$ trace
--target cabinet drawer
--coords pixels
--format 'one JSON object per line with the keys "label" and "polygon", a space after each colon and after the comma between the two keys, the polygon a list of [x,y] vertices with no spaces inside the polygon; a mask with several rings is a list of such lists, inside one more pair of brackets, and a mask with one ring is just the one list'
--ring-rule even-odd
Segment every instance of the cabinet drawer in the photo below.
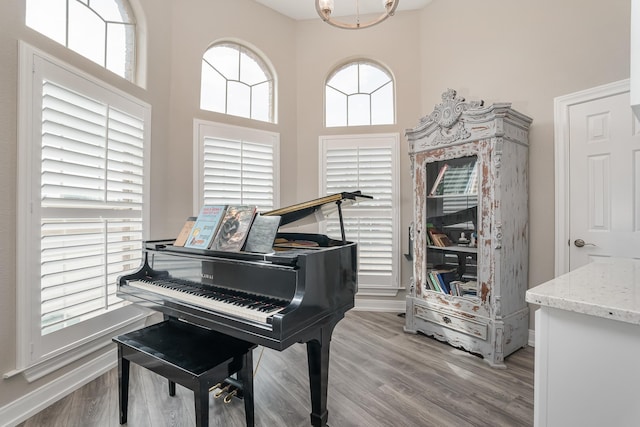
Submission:
{"label": "cabinet drawer", "polygon": [[444,327],[458,331],[483,340],[487,340],[487,325],[467,319],[438,311],[416,305],[414,308],[415,310],[415,316],[422,319]]}

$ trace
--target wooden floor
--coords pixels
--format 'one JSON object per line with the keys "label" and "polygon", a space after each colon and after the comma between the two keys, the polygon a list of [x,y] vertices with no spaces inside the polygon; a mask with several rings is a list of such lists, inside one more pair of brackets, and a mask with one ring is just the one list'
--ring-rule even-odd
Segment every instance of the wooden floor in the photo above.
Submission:
{"label": "wooden floor", "polygon": [[[490,368],[482,359],[425,336],[403,333],[404,319],[395,314],[351,311],[336,327],[332,340],[328,403],[330,427],[491,426],[533,426],[533,348],[529,347],[520,350],[506,359],[507,370]],[[282,352],[265,349],[255,376],[255,398],[256,426],[271,427],[308,426],[310,409],[305,345],[297,344]],[[131,371],[128,427],[194,426],[195,422],[192,392],[178,385],[175,398],[168,396],[166,380],[132,363]],[[20,425],[24,427],[45,426],[118,426],[117,371],[113,369]],[[244,411],[242,402],[236,399],[227,405],[210,393],[210,425],[224,427],[244,426]],[[254,364],[258,362],[262,346],[254,350]]]}

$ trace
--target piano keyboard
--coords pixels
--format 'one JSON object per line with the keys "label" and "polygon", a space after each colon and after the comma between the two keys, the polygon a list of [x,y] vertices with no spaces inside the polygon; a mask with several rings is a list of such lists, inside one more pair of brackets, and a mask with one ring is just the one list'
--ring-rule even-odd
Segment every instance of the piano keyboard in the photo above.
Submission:
{"label": "piano keyboard", "polygon": [[289,303],[288,301],[217,287],[202,287],[185,280],[175,279],[155,279],[151,280],[130,280],[126,283],[132,287],[163,295],[208,309],[263,323],[269,323],[267,319],[285,308]]}

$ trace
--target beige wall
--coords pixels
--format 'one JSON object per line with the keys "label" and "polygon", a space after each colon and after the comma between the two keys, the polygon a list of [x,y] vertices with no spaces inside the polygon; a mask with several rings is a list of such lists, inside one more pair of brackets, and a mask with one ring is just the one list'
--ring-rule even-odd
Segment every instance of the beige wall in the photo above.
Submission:
{"label": "beige wall", "polygon": [[[296,59],[294,51],[295,43],[295,29],[293,21],[267,8],[248,0],[232,1],[188,0],[189,7],[174,7],[173,14],[172,48],[171,115],[170,145],[165,156],[168,180],[163,195],[165,206],[164,218],[167,222],[165,234],[155,236],[159,238],[170,238],[179,230],[187,216],[197,213],[199,206],[194,211],[192,198],[193,126],[194,118],[257,128],[280,133],[282,161],[282,199],[285,204],[293,204],[290,194],[295,193],[296,177],[295,158],[297,152],[295,135],[297,114],[295,102],[295,79]],[[274,124],[255,121],[200,110],[200,75],[202,56],[212,43],[223,39],[239,41],[250,46],[270,60],[278,80],[278,123]]]}
{"label": "beige wall", "polygon": [[[143,21],[146,21],[146,30],[149,41],[146,50],[150,66],[146,81],[146,90],[129,83],[98,66],[24,26],[24,0],[3,0],[0,4],[0,210],[0,341],[2,348],[0,352],[0,375],[15,369],[16,301],[15,243],[17,162],[18,40],[23,40],[37,48],[43,50],[76,67],[99,77],[104,81],[145,101],[152,106],[152,162],[151,179],[153,183],[151,202],[152,209],[162,212],[163,201],[159,197],[165,179],[161,165],[165,163],[162,158],[168,142],[170,71],[170,56],[165,48],[171,43],[170,18],[171,1],[167,0],[131,0],[144,10]],[[80,365],[80,361],[30,384],[20,375],[7,379],[0,379],[0,408]],[[163,218],[152,217],[152,231],[162,227]]]}
{"label": "beige wall", "polygon": [[[24,27],[24,0],[0,1],[0,301],[0,373],[15,368],[15,228],[17,113],[17,39],[22,39],[152,104],[152,238],[171,237],[192,211],[192,154],[194,117],[240,125],[250,125],[281,133],[282,171],[281,204],[287,205],[318,195],[318,135],[347,133],[346,129],[323,129],[322,124],[323,83],[329,70],[347,60],[366,56],[387,65],[397,80],[397,125],[365,129],[374,132],[397,132],[401,134],[401,203],[403,239],[400,250],[406,249],[406,229],[411,220],[411,186],[404,129],[415,126],[420,117],[430,113],[445,89],[454,88],[469,99],[512,102],[516,109],[532,117],[530,169],[530,287],[553,277],[553,197],[553,97],[629,77],[629,0],[542,0],[534,2],[486,0],[435,0],[420,13],[401,12],[378,27],[354,32],[335,29],[316,20],[296,23],[250,0],[138,0],[146,16],[148,43],[147,90],[129,84]],[[245,41],[270,58],[278,78],[279,124],[257,123],[198,110],[200,58],[209,44],[223,37]],[[77,363],[30,385],[20,376],[0,381],[0,408],[75,367]],[[402,284],[407,284],[410,276],[410,264],[402,259]]]}
{"label": "beige wall", "polygon": [[[297,114],[295,102],[296,85],[295,30],[294,22],[270,9],[248,0],[232,1],[188,0],[189,7],[174,7],[173,13],[171,103],[171,124],[170,139],[172,143],[167,152],[167,180],[164,195],[166,203],[163,214],[168,224],[164,235],[157,235],[156,238],[170,238],[178,232],[186,217],[193,213],[192,173],[193,151],[193,123],[195,118],[257,128],[280,133],[282,164],[281,180],[283,184],[281,201],[284,205],[293,204],[296,185],[296,133]],[[203,54],[212,43],[222,39],[239,41],[252,47],[269,59],[275,71],[278,84],[277,100],[278,106],[278,124],[271,124],[199,110],[201,61]]]}
{"label": "beige wall", "polygon": [[[533,118],[530,134],[530,259],[529,288],[554,278],[554,142],[553,103],[555,97],[629,77],[630,23],[630,0],[599,1],[595,0],[541,0],[533,2],[493,0],[435,0],[421,12],[421,26],[419,54],[423,71],[421,97],[424,113],[430,112],[446,88],[453,88],[469,100],[484,99],[487,104],[494,102],[512,102],[515,109]],[[533,330],[533,313],[529,325]]]}
{"label": "beige wall", "polygon": [[[407,244],[407,228],[412,219],[412,186],[409,170],[409,160],[404,135],[405,129],[415,126],[421,113],[419,96],[422,76],[418,46],[420,46],[420,14],[413,12],[398,12],[394,17],[377,26],[358,31],[340,30],[326,24],[318,19],[298,23],[297,40],[298,118],[298,179],[297,200],[304,200],[318,196],[319,135],[366,133],[396,133],[400,134],[401,208],[402,223],[400,228],[402,239],[400,249],[406,252]],[[327,76],[336,66],[359,58],[367,58],[375,60],[388,68],[396,80],[397,125],[347,128],[323,128],[324,103],[324,85]],[[411,264],[401,256],[401,284],[407,287],[411,272]],[[404,290],[395,300],[404,300]]]}

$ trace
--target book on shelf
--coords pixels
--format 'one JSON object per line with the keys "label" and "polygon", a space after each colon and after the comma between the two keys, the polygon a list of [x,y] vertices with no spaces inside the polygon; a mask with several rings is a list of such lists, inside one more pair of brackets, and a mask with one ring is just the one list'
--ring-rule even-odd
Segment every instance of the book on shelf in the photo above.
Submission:
{"label": "book on shelf", "polygon": [[454,295],[451,284],[454,280],[456,276],[456,270],[448,268],[439,268],[430,270],[428,274],[429,282],[429,286],[432,290],[446,294]]}
{"label": "book on shelf", "polygon": [[439,172],[428,196],[442,195],[443,193],[443,180],[445,173],[446,172],[448,168],[448,164],[445,163],[440,167]]}
{"label": "book on shelf", "polygon": [[452,246],[453,244],[448,235],[434,228],[430,228],[432,229],[428,229],[428,236],[429,236],[433,246],[443,247]]}
{"label": "book on shelf", "polygon": [[226,205],[204,205],[201,209],[186,241],[183,247],[198,249],[208,249],[216,234],[220,225],[221,220],[224,216],[226,209]]}
{"label": "book on shelf", "polygon": [[464,195],[477,194],[478,180],[478,162],[474,161],[459,165],[453,165],[446,163],[441,166],[435,181],[428,195],[431,196],[456,195]]}
{"label": "book on shelf", "polygon": [[184,246],[187,240],[196,221],[197,217],[188,217],[186,221],[180,231],[173,244],[173,246]]}
{"label": "book on shelf", "polygon": [[443,184],[442,195],[461,195],[465,193],[472,169],[472,165],[468,163],[461,165],[449,167],[443,178]]}
{"label": "book on shelf", "polygon": [[241,251],[246,240],[257,210],[256,206],[238,205],[229,205],[226,210],[224,217],[221,222],[217,232],[209,249],[221,251]]}
{"label": "book on shelf", "polygon": [[438,292],[442,292],[441,288],[440,287],[439,281],[432,272],[429,272],[427,276],[428,278],[427,284],[428,284],[430,290],[432,290]]}
{"label": "book on shelf", "polygon": [[281,216],[273,215],[266,216],[258,214],[255,218],[251,227],[246,241],[244,250],[248,252],[265,253],[273,252],[273,246],[280,224]]}
{"label": "book on shelf", "polygon": [[476,161],[473,165],[467,184],[465,191],[465,194],[469,195],[473,195],[478,193],[478,162]]}
{"label": "book on shelf", "polygon": [[477,281],[467,281],[455,280],[450,282],[451,291],[453,295],[460,296],[477,296]]}

